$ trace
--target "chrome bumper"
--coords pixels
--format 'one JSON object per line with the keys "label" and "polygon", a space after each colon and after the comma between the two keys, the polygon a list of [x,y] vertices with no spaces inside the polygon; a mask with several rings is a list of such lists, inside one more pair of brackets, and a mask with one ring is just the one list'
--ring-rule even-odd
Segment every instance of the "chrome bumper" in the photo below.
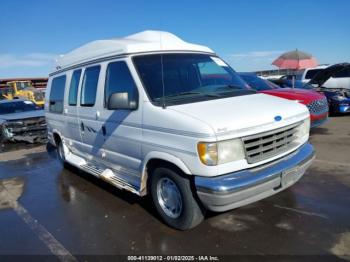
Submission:
{"label": "chrome bumper", "polygon": [[276,161],[254,168],[240,171],[216,177],[207,177],[195,176],[195,185],[199,199],[207,209],[218,212],[224,211],[239,207],[262,199],[268,197],[285,189],[292,185],[302,177],[306,170],[311,164],[314,157],[314,150],[311,144],[307,143],[292,153]]}

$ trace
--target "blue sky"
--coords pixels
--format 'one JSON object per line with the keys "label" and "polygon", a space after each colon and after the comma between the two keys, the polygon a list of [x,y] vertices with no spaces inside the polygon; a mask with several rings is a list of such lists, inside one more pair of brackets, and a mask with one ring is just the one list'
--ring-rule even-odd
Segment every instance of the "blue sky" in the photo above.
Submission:
{"label": "blue sky", "polygon": [[27,0],[2,0],[0,6],[0,77],[46,76],[52,68],[54,57],[67,52],[85,43],[93,40],[124,36],[148,29],[170,31],[187,41],[206,45],[212,48],[238,71],[248,71],[274,68],[271,64],[272,60],[283,52],[297,48],[311,53],[322,63],[350,62],[350,0],[293,0],[289,1],[271,0],[200,1],[195,0],[157,1],[146,1],[131,0],[127,1],[99,0]]}

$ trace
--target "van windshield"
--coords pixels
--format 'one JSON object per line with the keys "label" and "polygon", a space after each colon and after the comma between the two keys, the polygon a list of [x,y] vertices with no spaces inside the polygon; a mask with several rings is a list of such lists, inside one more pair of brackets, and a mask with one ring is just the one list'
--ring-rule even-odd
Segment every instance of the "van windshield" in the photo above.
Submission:
{"label": "van windshield", "polygon": [[218,57],[204,54],[191,54],[159,54],[135,56],[133,61],[149,97],[154,104],[159,105],[168,105],[183,104],[227,97],[251,94],[256,92],[249,88],[239,77],[234,70]]}

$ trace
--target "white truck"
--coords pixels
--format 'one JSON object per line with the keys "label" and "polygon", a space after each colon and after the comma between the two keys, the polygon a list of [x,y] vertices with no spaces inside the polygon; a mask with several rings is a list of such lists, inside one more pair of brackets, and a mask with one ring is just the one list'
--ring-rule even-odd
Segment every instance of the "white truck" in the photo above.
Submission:
{"label": "white truck", "polygon": [[56,146],[61,161],[75,166],[116,186],[142,196],[150,193],[156,209],[167,224],[182,231],[191,228],[202,222],[206,209],[221,212],[254,202],[284,190],[299,180],[314,158],[314,148],[308,143],[310,123],[308,109],[299,103],[255,92],[247,87],[232,68],[207,47],[188,43],[169,33],[156,31],[145,31],[124,38],[94,41],[74,50],[58,59],[56,69],[50,74],[46,95],[45,106],[49,141]]}

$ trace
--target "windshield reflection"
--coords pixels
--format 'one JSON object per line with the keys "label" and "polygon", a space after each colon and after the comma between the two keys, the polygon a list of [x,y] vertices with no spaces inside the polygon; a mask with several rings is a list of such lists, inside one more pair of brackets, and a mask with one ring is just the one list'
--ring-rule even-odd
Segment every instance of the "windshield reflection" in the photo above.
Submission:
{"label": "windshield reflection", "polygon": [[222,60],[214,55],[200,54],[190,54],[178,53],[176,54],[160,54],[135,56],[133,59],[134,63],[148,95],[152,102],[159,104],[166,101],[167,104],[179,104],[217,98],[247,94],[251,93],[243,81],[238,76],[234,70]]}

